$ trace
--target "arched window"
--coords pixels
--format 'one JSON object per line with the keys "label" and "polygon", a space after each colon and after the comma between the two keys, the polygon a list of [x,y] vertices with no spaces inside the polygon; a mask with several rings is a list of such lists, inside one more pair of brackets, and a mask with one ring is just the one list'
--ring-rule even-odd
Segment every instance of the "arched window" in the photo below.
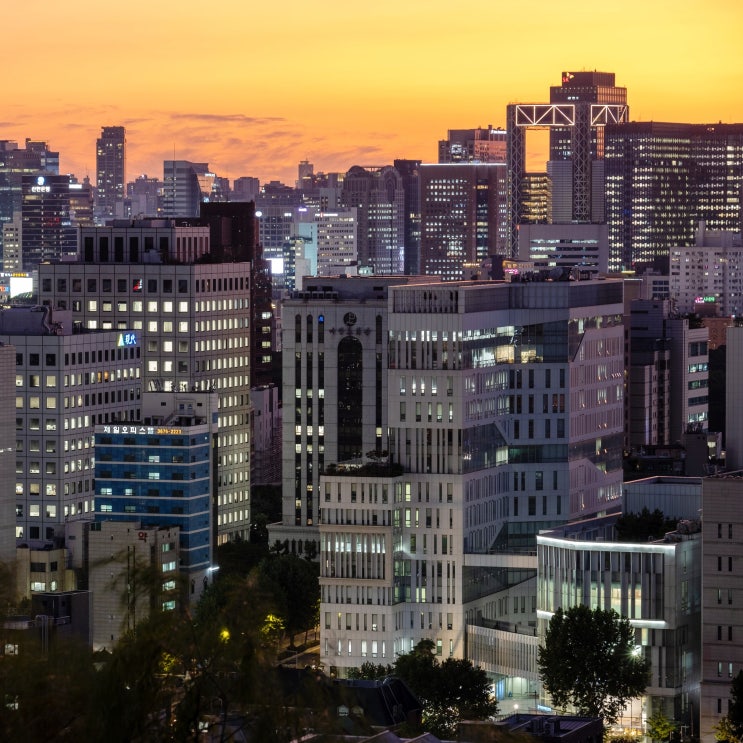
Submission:
{"label": "arched window", "polygon": [[339,342],[338,349],[338,460],[342,461],[360,457],[362,453],[362,419],[363,381],[362,344],[356,337],[346,336]]}

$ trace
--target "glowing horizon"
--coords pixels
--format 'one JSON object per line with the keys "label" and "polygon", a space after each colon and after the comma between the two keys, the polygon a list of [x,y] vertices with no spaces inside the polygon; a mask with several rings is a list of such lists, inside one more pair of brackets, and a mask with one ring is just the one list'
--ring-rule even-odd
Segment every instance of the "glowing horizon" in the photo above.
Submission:
{"label": "glowing horizon", "polygon": [[[285,0],[277,12],[267,4],[258,8],[238,0],[225,0],[212,11],[190,0],[132,1],[124,7],[81,0],[73,6],[42,2],[43,11],[10,11],[4,19],[3,58],[5,96],[0,138],[23,142],[27,138],[43,140],[60,153],[60,171],[95,180],[95,143],[103,126],[124,125],[127,131],[127,182],[143,173],[162,179],[164,159],[207,161],[212,171],[231,180],[245,175],[294,185],[299,160],[310,160],[318,171],[345,171],[354,165],[383,165],[402,158],[436,162],[438,141],[451,129],[504,125],[508,102],[548,102],[550,85],[559,85],[561,70],[593,69],[615,73],[617,86],[627,87],[630,119],[702,123],[743,122],[743,45],[739,43],[743,6],[738,0],[685,0],[651,3],[632,0],[606,7],[569,0],[557,5],[541,0],[526,0],[511,5],[475,0],[459,10],[440,0],[378,1],[371,11],[333,0],[311,6],[298,0]],[[40,42],[38,23],[51,32]]]}

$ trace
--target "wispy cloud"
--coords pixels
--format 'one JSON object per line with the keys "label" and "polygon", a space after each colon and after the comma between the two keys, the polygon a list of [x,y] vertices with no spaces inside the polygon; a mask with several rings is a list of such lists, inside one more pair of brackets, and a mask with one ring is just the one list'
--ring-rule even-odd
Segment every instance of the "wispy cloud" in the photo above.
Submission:
{"label": "wispy cloud", "polygon": [[216,123],[265,124],[269,124],[286,121],[283,117],[259,117],[249,116],[242,114],[222,114],[200,113],[184,113],[169,113],[169,119],[177,120],[202,121],[212,123]]}

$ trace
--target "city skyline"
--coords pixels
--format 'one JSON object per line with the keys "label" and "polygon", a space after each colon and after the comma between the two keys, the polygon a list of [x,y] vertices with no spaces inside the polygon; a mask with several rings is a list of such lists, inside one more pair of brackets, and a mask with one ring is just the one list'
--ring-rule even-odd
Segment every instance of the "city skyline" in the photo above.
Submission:
{"label": "city skyline", "polygon": [[380,0],[372,13],[329,0],[321,8],[287,0],[278,17],[271,6],[250,6],[226,0],[211,23],[194,2],[147,4],[133,0],[123,18],[119,9],[82,0],[74,8],[45,2],[44,24],[55,31],[42,44],[31,44],[37,19],[34,12],[7,14],[2,58],[5,71],[5,106],[0,125],[0,139],[43,139],[60,152],[60,172],[95,178],[95,143],[102,126],[123,125],[127,130],[127,181],[143,173],[161,178],[164,159],[207,161],[214,172],[231,179],[246,175],[293,184],[298,161],[308,158],[319,171],[345,171],[353,165],[384,165],[397,157],[436,162],[437,143],[451,127],[504,126],[507,103],[547,101],[550,85],[560,85],[560,71],[590,69],[615,72],[617,84],[627,88],[632,121],[743,122],[743,98],[733,92],[743,89],[743,51],[736,37],[743,21],[743,7],[734,0],[674,3],[672,16],[665,3],[600,7],[573,0],[556,7],[540,0],[510,6],[475,0],[464,18],[439,0],[403,4]]}

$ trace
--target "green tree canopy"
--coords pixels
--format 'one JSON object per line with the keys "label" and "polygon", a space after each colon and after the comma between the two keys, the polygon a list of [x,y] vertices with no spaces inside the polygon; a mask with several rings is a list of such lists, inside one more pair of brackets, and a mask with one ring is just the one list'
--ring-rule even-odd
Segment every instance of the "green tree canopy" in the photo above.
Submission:
{"label": "green tree canopy", "polygon": [[349,679],[358,679],[373,680],[382,679],[393,674],[394,670],[391,665],[376,664],[369,662],[364,662],[359,669],[349,669],[348,676]]}
{"label": "green tree canopy", "polygon": [[743,738],[743,671],[739,671],[732,681],[730,693],[730,701],[728,713],[728,717],[736,733],[738,739]]}
{"label": "green tree canopy", "polygon": [[647,728],[649,736],[654,740],[664,741],[668,741],[670,736],[676,729],[676,724],[665,715],[662,711],[658,710],[652,716],[647,719]]}
{"label": "green tree canopy", "polygon": [[441,664],[434,654],[435,646],[431,640],[421,640],[411,652],[398,657],[394,666],[394,673],[404,680],[420,700],[423,707],[422,713],[424,729],[441,738],[449,738],[455,733],[458,723],[463,720],[483,720],[497,713],[497,703],[491,693],[491,685],[484,670],[475,666],[468,660],[448,658]]}
{"label": "green tree canopy", "polygon": [[646,542],[651,538],[660,539],[665,533],[676,530],[678,519],[666,517],[658,508],[651,513],[645,506],[640,513],[625,513],[617,519],[615,526],[618,542]]}
{"label": "green tree canopy", "polygon": [[549,692],[556,707],[564,709],[572,705],[582,715],[601,717],[605,726],[613,724],[631,699],[642,694],[647,686],[649,674],[649,661],[635,651],[634,631],[626,618],[621,618],[615,611],[578,605],[565,611],[561,608],[553,615],[546,632],[544,644],[538,651],[538,666],[545,689]]}
{"label": "green tree canopy", "polygon": [[730,699],[727,716],[726,714],[715,727],[715,739],[719,741],[728,741],[731,743],[736,743],[743,738],[743,671],[740,671],[733,679],[730,689]]}
{"label": "green tree canopy", "polygon": [[717,724],[713,728],[716,741],[720,741],[723,743],[739,743],[740,738],[738,736],[730,720],[727,716],[723,716]]}
{"label": "green tree canopy", "polygon": [[252,581],[230,579],[211,584],[194,610],[154,612],[133,631],[123,637],[97,673],[88,719],[87,739],[113,741],[166,740],[197,740],[200,725],[211,719],[216,729],[224,726],[229,715],[264,697],[274,680],[271,673],[276,650],[262,642],[259,632],[260,623],[265,613],[265,601]]}
{"label": "green tree canopy", "polygon": [[296,634],[314,628],[318,622],[320,597],[319,580],[319,565],[290,554],[280,555],[272,554],[261,562],[258,568],[259,574],[259,583],[264,590],[270,592],[275,600],[275,611],[283,620],[292,645]]}

